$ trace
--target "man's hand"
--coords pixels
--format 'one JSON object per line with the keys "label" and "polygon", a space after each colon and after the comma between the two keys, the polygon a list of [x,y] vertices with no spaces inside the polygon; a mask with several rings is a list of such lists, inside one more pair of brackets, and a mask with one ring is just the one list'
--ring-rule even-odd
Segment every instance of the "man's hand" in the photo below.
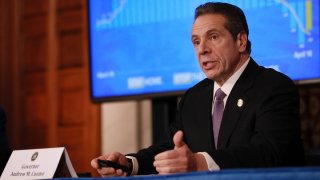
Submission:
{"label": "man's hand", "polygon": [[125,156],[122,154],[118,152],[113,152],[113,153],[96,158],[91,161],[91,166],[96,169],[97,169],[97,172],[103,177],[108,177],[121,176],[125,176],[128,174],[120,169],[115,170],[114,168],[110,167],[100,167],[98,164],[97,159],[108,160],[118,163],[125,166],[128,166],[128,162]]}
{"label": "man's hand", "polygon": [[208,168],[205,159],[202,154],[193,153],[189,148],[183,141],[183,131],[179,131],[174,135],[173,140],[175,146],[173,150],[166,151],[158,154],[155,158],[154,165],[159,174],[166,174],[177,173],[193,171],[208,170]]}

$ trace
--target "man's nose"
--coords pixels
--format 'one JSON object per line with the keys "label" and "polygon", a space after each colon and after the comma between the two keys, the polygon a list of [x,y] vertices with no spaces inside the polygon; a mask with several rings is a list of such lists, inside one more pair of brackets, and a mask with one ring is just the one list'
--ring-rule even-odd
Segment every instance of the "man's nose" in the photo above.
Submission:
{"label": "man's nose", "polygon": [[204,40],[199,44],[199,50],[198,48],[199,54],[203,55],[209,53],[210,52],[210,48],[208,46],[208,42]]}

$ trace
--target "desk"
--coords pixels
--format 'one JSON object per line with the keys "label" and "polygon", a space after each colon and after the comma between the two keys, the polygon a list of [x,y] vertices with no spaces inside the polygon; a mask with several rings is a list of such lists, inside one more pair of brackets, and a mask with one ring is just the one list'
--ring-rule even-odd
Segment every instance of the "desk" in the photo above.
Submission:
{"label": "desk", "polygon": [[[320,180],[320,167],[302,167],[298,168],[272,168],[250,169],[233,169],[217,171],[209,172],[196,172],[179,174],[169,175],[161,175],[139,176],[111,178],[79,178],[76,180],[100,180],[104,179],[109,180],[133,180],[137,179],[148,180],[206,180],[211,180],[215,179],[224,180],[246,180],[250,179],[267,180],[273,179],[288,180],[303,180],[307,179],[310,180],[314,179],[316,180]],[[69,178],[57,178],[60,180],[72,180]]]}

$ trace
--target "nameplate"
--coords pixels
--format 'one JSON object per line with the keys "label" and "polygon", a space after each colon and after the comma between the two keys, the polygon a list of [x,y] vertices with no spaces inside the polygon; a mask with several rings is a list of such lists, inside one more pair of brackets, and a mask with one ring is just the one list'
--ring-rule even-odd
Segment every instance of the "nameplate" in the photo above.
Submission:
{"label": "nameplate", "polygon": [[77,177],[76,173],[72,165],[69,157],[65,148],[63,147],[56,148],[35,149],[21,150],[17,150],[13,151],[11,155],[1,176],[1,179],[19,180],[32,179],[50,179],[58,177]]}

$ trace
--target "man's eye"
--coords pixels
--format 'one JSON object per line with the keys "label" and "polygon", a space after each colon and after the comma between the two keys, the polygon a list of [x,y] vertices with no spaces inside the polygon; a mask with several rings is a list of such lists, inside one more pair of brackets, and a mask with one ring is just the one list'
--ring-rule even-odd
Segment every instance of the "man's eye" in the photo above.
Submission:
{"label": "man's eye", "polygon": [[216,35],[212,35],[211,38],[211,40],[215,40],[219,37]]}
{"label": "man's eye", "polygon": [[200,41],[196,40],[194,40],[192,41],[193,45],[199,45],[200,43]]}

